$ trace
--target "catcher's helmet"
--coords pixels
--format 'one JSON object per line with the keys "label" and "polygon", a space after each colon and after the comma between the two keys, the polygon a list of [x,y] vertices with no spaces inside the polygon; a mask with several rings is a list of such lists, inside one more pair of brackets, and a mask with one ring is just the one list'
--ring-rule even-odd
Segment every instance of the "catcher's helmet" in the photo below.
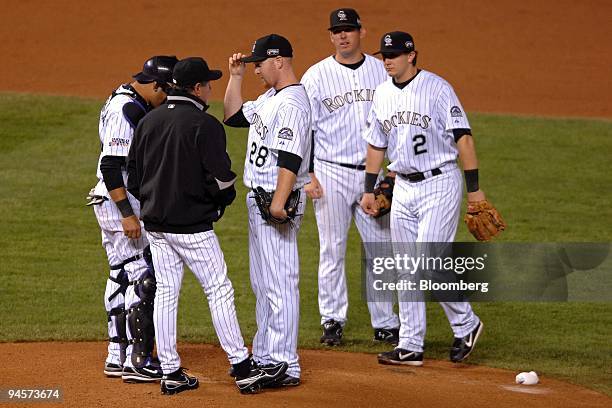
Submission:
{"label": "catcher's helmet", "polygon": [[156,82],[167,83],[172,83],[172,74],[174,66],[179,60],[174,56],[154,56],[147,60],[144,64],[142,71],[132,77],[139,82],[144,83]]}

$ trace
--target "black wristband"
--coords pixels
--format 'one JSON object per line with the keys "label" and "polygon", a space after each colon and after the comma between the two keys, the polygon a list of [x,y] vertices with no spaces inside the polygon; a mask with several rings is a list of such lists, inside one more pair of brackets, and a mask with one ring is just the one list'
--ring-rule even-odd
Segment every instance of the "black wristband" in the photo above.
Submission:
{"label": "black wristband", "polygon": [[366,172],[365,179],[365,184],[364,189],[365,193],[373,193],[376,183],[378,179],[378,174],[376,173],[370,173]]}
{"label": "black wristband", "polygon": [[129,201],[128,198],[126,198],[122,200],[115,203],[119,210],[123,218],[126,218],[131,216],[135,214],[134,213]]}
{"label": "black wristband", "polygon": [[478,169],[474,169],[470,170],[465,170],[464,173],[466,184],[466,188],[468,193],[473,192],[479,190],[479,184]]}

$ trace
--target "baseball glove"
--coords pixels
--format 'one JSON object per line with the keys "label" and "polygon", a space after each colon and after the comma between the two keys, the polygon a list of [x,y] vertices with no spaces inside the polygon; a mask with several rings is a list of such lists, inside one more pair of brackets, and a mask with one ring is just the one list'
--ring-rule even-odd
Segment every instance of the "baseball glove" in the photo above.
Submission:
{"label": "baseball glove", "polygon": [[395,179],[387,175],[377,186],[374,191],[375,198],[378,204],[379,209],[378,213],[373,217],[377,218],[381,217],[387,214],[391,211],[392,200],[393,196],[393,191]]}
{"label": "baseball glove", "polygon": [[506,224],[497,210],[488,200],[482,200],[484,201],[469,202],[464,220],[470,233],[479,241],[488,241],[497,235],[506,228]]}
{"label": "baseball glove", "polygon": [[287,213],[287,218],[283,220],[274,217],[270,212],[270,206],[272,202],[274,192],[268,192],[259,186],[251,191],[253,191],[255,200],[263,220],[275,224],[284,224],[296,217],[298,207],[300,200],[300,190],[294,190],[289,196],[285,204],[284,208]]}

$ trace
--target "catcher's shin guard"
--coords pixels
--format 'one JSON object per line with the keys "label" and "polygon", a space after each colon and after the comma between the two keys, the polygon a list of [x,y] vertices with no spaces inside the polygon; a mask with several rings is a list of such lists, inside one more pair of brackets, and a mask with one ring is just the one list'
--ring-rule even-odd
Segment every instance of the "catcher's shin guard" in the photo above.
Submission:
{"label": "catcher's shin guard", "polygon": [[126,330],[126,314],[124,306],[126,290],[129,284],[127,274],[123,268],[123,264],[109,266],[111,269],[107,283],[106,293],[108,297],[105,296],[105,306],[107,317],[109,341],[114,343],[118,343],[120,347],[120,361],[122,365],[126,357],[126,350],[128,342]]}
{"label": "catcher's shin guard", "polygon": [[115,329],[116,335],[109,338],[109,341],[112,342],[119,343],[120,347],[120,360],[122,365],[126,358],[126,350],[128,343],[127,335],[126,330],[126,315],[125,310],[123,306],[119,306],[114,308],[107,312],[108,318],[108,322],[113,325]]}
{"label": "catcher's shin guard", "polygon": [[147,364],[148,359],[152,356],[154,345],[154,336],[155,334],[153,320],[153,304],[156,288],[156,283],[155,278],[149,270],[143,278],[133,282],[135,291],[141,300],[130,308],[128,314],[128,322],[132,339],[130,341],[133,346],[131,355],[133,367],[142,368]]}

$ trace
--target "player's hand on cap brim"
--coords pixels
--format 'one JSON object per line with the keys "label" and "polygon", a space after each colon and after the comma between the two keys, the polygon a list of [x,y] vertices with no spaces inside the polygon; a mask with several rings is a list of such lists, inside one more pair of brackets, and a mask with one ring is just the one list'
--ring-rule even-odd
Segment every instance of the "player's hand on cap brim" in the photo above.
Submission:
{"label": "player's hand on cap brim", "polygon": [[229,59],[229,69],[230,75],[235,76],[243,76],[245,69],[245,63],[241,60],[246,56],[241,53],[234,53]]}

